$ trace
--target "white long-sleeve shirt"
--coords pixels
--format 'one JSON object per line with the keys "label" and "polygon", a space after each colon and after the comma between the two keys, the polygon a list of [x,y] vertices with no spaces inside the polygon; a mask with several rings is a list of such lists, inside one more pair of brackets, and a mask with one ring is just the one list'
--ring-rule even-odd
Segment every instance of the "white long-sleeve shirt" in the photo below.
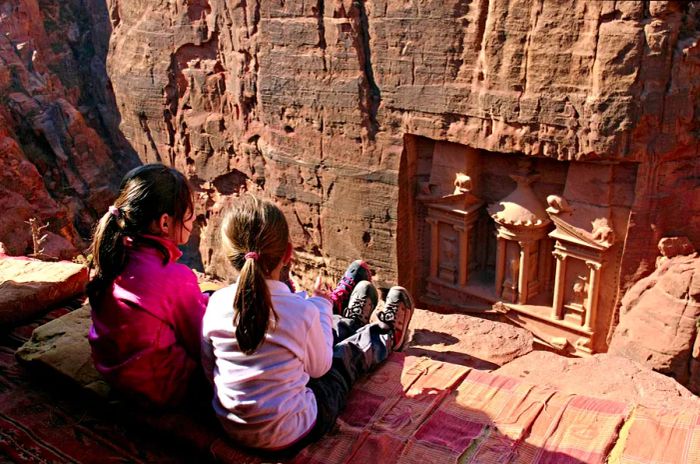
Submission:
{"label": "white long-sleeve shirt", "polygon": [[263,342],[254,354],[245,354],[240,350],[235,335],[233,302],[237,284],[219,290],[211,296],[203,321],[203,361],[205,369],[215,386],[214,408],[227,433],[236,440],[251,447],[271,449],[287,446],[308,432],[315,423],[317,412],[316,400],[311,390],[306,387],[310,377],[318,378],[331,368],[333,343],[332,328],[332,303],[321,297],[306,298],[291,292],[283,282],[267,280],[273,306],[277,315],[276,326],[268,331]]}

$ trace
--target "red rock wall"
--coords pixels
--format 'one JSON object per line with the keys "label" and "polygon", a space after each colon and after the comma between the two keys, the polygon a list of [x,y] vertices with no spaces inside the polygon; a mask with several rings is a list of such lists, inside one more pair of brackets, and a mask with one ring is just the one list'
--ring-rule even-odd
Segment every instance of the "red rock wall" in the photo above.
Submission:
{"label": "red rock wall", "polygon": [[365,257],[378,269],[380,281],[395,281],[399,262],[408,250],[397,248],[399,173],[405,133],[459,143],[473,148],[565,160],[638,162],[634,202],[622,259],[621,288],[651,270],[660,235],[687,235],[700,246],[700,189],[698,155],[700,128],[700,17],[698,2],[643,2],[568,0],[326,1],[308,2],[189,0],[128,2],[112,0],[108,1],[113,30],[107,64],[123,120],[121,129],[144,161],[161,160],[186,170],[198,187],[203,224],[199,245],[203,265],[213,272],[228,272],[217,250],[217,214],[226,199],[243,189],[261,189],[284,206],[297,244],[307,252],[299,257],[303,266],[326,266],[336,274],[353,258]]}
{"label": "red rock wall", "polygon": [[25,221],[34,217],[49,225],[44,250],[46,254],[68,258],[86,246],[96,217],[104,212],[114,196],[116,184],[125,170],[137,162],[135,154],[118,130],[119,121],[105,68],[107,46],[111,29],[105,5],[96,0],[14,0],[0,3],[0,212],[0,238],[10,254],[32,253],[30,230]]}

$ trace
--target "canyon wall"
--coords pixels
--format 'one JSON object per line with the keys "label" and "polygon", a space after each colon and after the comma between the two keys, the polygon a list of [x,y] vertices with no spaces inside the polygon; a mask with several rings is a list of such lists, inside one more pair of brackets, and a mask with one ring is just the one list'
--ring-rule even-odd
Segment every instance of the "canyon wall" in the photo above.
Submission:
{"label": "canyon wall", "polygon": [[[652,270],[660,237],[685,236],[700,246],[700,5],[696,2],[644,2],[567,0],[323,1],[316,2],[189,0],[125,2],[117,0],[0,0],[0,239],[12,255],[32,252],[28,219],[49,223],[46,253],[69,258],[86,246],[95,218],[105,211],[125,170],[141,162],[161,161],[185,171],[197,190],[197,225],[188,262],[221,277],[232,275],[220,251],[217,232],[222,209],[246,190],[277,200],[289,218],[298,255],[297,276],[322,268],[337,277],[351,259],[364,258],[376,269],[380,287],[398,281],[420,295],[424,291],[431,253],[423,205],[451,192],[454,177],[459,198],[473,194],[480,197],[480,217],[516,186],[508,177],[530,165],[535,196],[555,221],[540,245],[543,309],[552,306],[552,280],[575,302],[554,312],[591,305],[587,269],[581,268],[575,283],[564,274],[554,279],[548,251],[569,226],[598,257],[585,263],[601,288],[600,323],[584,322],[600,335],[585,348],[604,351],[622,292]],[[491,261],[496,248],[477,239],[480,257]],[[573,252],[562,245],[557,253]]]}
{"label": "canyon wall", "polygon": [[25,254],[34,252],[28,219],[37,218],[37,224],[50,224],[44,231],[48,237],[42,245],[45,254],[54,257],[71,258],[86,248],[96,217],[103,213],[114,197],[118,183],[125,170],[138,164],[138,157],[118,129],[119,119],[105,66],[111,27],[104,2],[88,0],[49,1],[45,0],[0,1],[0,211],[0,239],[9,254]]}
{"label": "canyon wall", "polygon": [[377,270],[381,281],[396,281],[400,261],[409,251],[397,244],[402,212],[399,203],[401,160],[407,134],[456,143],[479,150],[571,161],[630,163],[636,167],[629,225],[623,232],[620,289],[652,270],[658,239],[665,235],[685,235],[700,245],[700,192],[697,157],[700,126],[700,58],[698,2],[645,2],[565,0],[319,1],[314,2],[190,0],[128,2],[108,0],[112,28],[108,64],[123,122],[120,127],[143,161],[164,161],[185,170],[198,187],[201,219],[200,250],[203,267],[220,274],[228,272],[217,251],[217,215],[223,203],[240,191],[260,189],[283,205],[290,221],[303,266],[325,266],[337,274],[351,258],[366,257]]}

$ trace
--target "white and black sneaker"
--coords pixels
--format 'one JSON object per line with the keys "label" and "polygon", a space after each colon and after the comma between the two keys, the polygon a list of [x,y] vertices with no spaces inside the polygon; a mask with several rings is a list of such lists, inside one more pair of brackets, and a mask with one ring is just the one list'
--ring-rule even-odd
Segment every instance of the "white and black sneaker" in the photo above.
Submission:
{"label": "white and black sneaker", "polygon": [[376,318],[380,321],[390,326],[393,330],[393,335],[394,342],[393,351],[402,351],[406,339],[406,335],[414,310],[414,306],[412,298],[405,288],[398,286],[394,286],[389,291],[383,308],[377,310]]}
{"label": "white and black sneaker", "polygon": [[350,296],[347,308],[343,310],[342,317],[355,319],[364,325],[368,323],[370,316],[376,307],[378,302],[378,294],[377,290],[371,282],[364,280],[356,284]]}

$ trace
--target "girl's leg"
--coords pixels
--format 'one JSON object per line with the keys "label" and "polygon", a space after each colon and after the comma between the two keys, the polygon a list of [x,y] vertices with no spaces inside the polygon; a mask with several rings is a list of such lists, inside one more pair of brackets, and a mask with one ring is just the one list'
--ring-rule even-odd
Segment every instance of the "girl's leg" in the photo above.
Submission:
{"label": "girl's leg", "polygon": [[348,318],[334,314],[333,317],[333,343],[335,347],[340,341],[344,340],[353,335],[365,324],[358,320],[353,318]]}
{"label": "girl's leg", "polygon": [[367,373],[387,359],[392,350],[393,344],[392,328],[385,324],[379,323],[362,326],[356,333],[341,341],[334,347],[333,362],[331,369],[323,376],[317,379],[311,379],[307,386],[313,391],[316,398],[318,411],[315,428],[311,431],[309,440],[316,440],[328,432],[333,426],[339,414],[345,407],[350,390],[359,377]]}
{"label": "girl's leg", "polygon": [[414,310],[412,299],[406,290],[400,287],[391,287],[384,308],[377,312],[377,317],[381,322],[362,326],[352,335],[338,342],[334,347],[332,368],[324,376],[310,381],[308,387],[314,392],[318,410],[316,424],[307,438],[306,444],[318,439],[332,429],[339,414],[345,407],[350,390],[358,378],[375,368],[386,359],[392,351],[401,349],[405,341],[406,332]]}
{"label": "girl's leg", "polygon": [[348,305],[343,311],[342,315],[333,315],[333,327],[334,345],[335,345],[353,335],[362,327],[367,324],[372,313],[378,302],[378,293],[375,287],[368,281],[360,281],[354,288],[349,299]]}
{"label": "girl's leg", "polygon": [[372,278],[372,274],[368,264],[361,260],[356,260],[351,263],[340,280],[336,288],[331,295],[334,305],[333,309],[335,314],[343,314],[349,304],[349,300],[356,285],[362,281],[367,281],[371,282]]}

